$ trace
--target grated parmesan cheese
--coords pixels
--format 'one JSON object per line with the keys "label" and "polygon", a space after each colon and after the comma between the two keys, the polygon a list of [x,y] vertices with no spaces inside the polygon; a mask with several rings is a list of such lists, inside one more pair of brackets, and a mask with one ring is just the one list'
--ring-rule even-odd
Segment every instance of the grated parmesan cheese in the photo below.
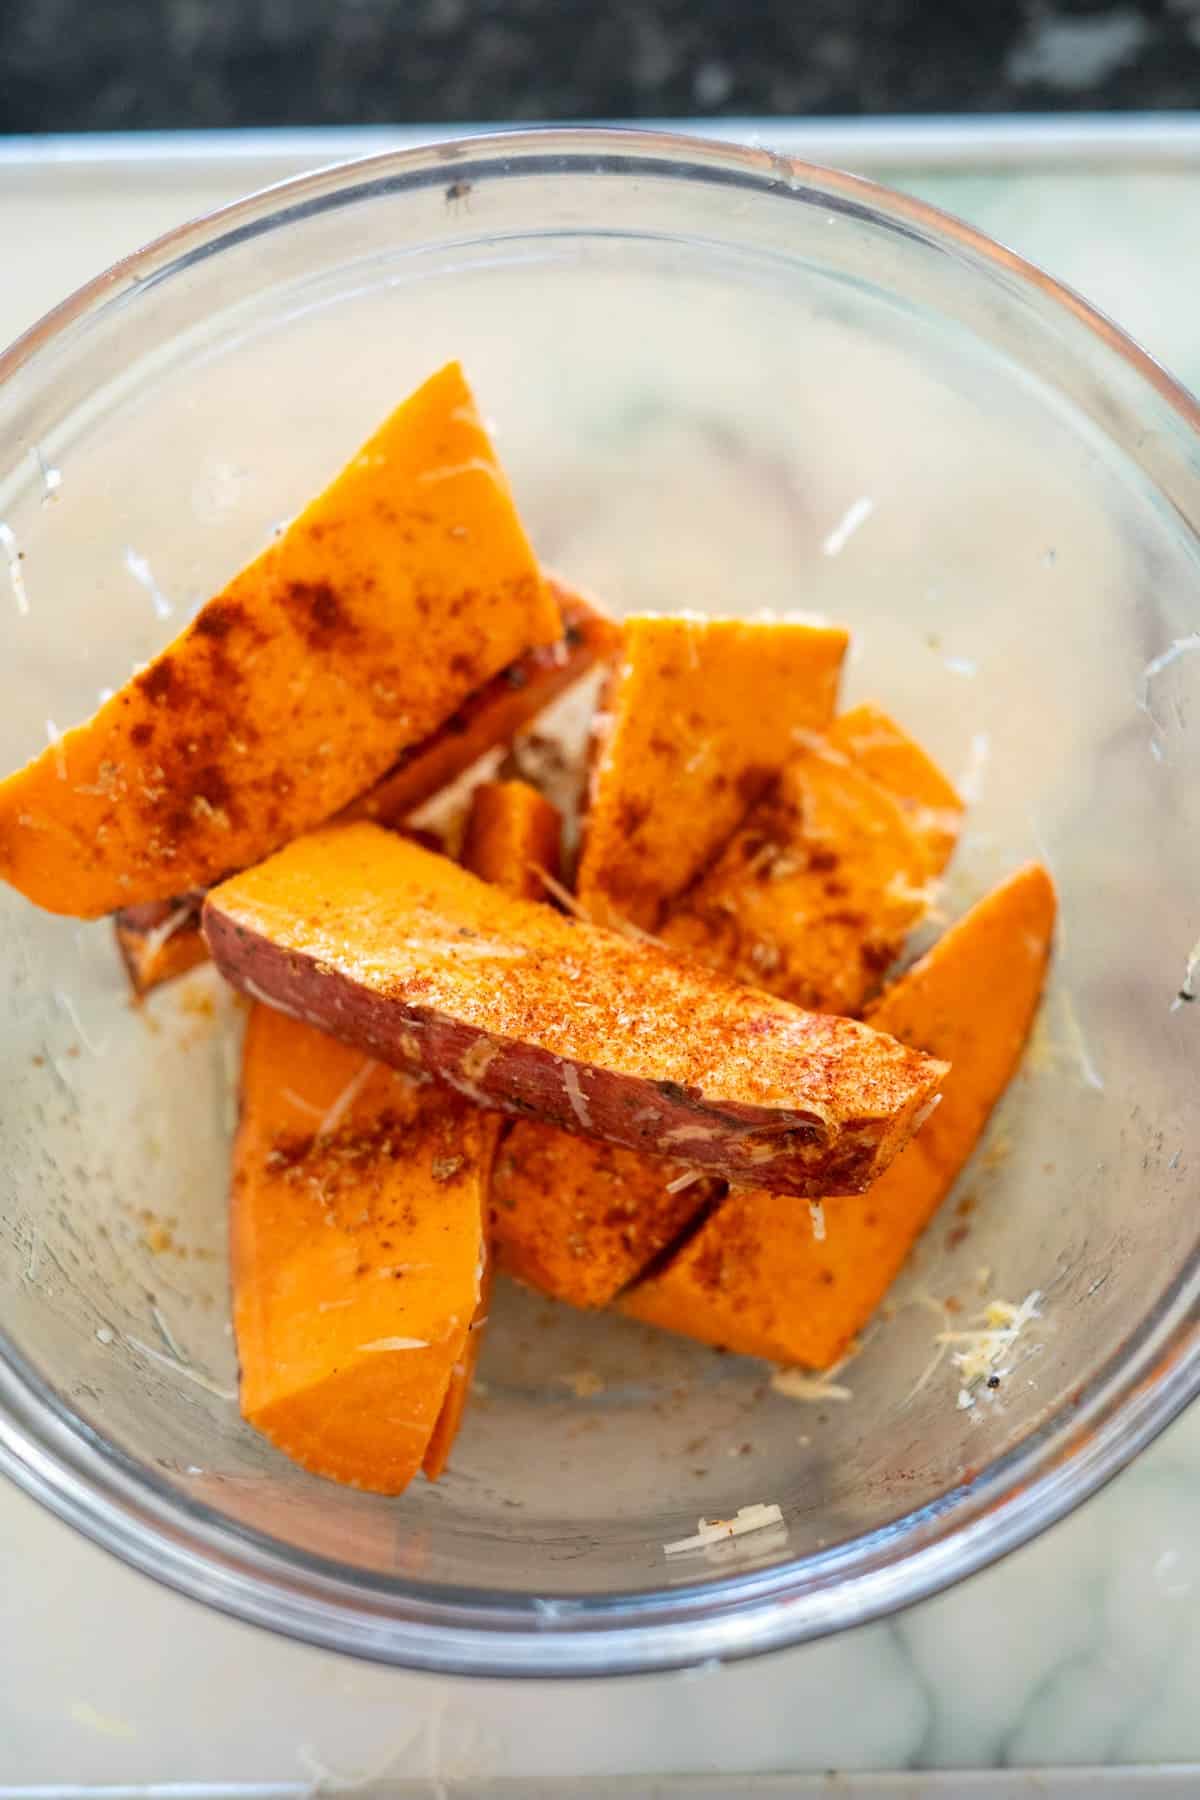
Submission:
{"label": "grated parmesan cheese", "polygon": [[1097,1091],[1104,1091],[1105,1083],[1094,1062],[1070,993],[1065,986],[1058,989],[1060,1009],[1069,1042],[1085,1085]]}
{"label": "grated parmesan cheese", "polygon": [[457,464],[448,464],[419,472],[417,478],[419,483],[423,485],[455,479],[463,475],[472,473],[483,474],[495,485],[501,486],[495,467],[488,461],[482,458],[473,457]]}
{"label": "grated parmesan cheese", "polygon": [[838,1383],[837,1377],[861,1352],[865,1344],[874,1333],[873,1329],[863,1338],[852,1340],[842,1357],[828,1369],[815,1374],[797,1367],[785,1366],[775,1369],[770,1379],[771,1389],[787,1398],[806,1402],[847,1401],[853,1399],[853,1391]]}
{"label": "grated parmesan cheese", "polygon": [[447,1065],[441,1072],[440,1078],[444,1084],[448,1085],[478,1106],[487,1109],[490,1104],[488,1097],[479,1087],[459,1074],[453,1073]]}
{"label": "grated parmesan cheese", "polygon": [[264,990],[248,975],[242,973],[239,977],[239,985],[248,998],[271,1009],[285,1013],[288,1017],[301,1018],[302,1014]]}
{"label": "grated parmesan cheese", "polygon": [[358,1346],[359,1352],[384,1352],[421,1349],[430,1347],[428,1341],[409,1337],[393,1336],[369,1341]]}
{"label": "grated parmesan cheese", "polygon": [[704,1171],[700,1169],[688,1169],[666,1184],[666,1193],[673,1195],[704,1178]]}
{"label": "grated parmesan cheese", "polygon": [[773,1373],[770,1379],[771,1389],[789,1399],[809,1402],[850,1401],[854,1391],[832,1380],[833,1371],[817,1374],[811,1374],[799,1368],[780,1368]]}
{"label": "grated parmesan cheese", "polygon": [[125,1334],[125,1341],[130,1347],[189,1381],[220,1400],[232,1402],[237,1400],[237,1392],[217,1383],[189,1364],[180,1363],[173,1357],[157,1350],[132,1334]]}
{"label": "grated parmesan cheese", "polygon": [[823,540],[822,551],[827,558],[839,555],[851,537],[871,515],[874,510],[874,500],[868,496],[861,496],[853,502],[839,521]]}
{"label": "grated parmesan cheese", "polygon": [[327,1138],[333,1135],[377,1066],[375,1059],[368,1059],[335,1099],[321,1118],[315,1134],[318,1140]]}
{"label": "grated parmesan cheese", "polygon": [[808,1207],[814,1242],[824,1242],[827,1236],[825,1215],[823,1205],[819,1200],[809,1200]]}
{"label": "grated parmesan cheese", "polygon": [[56,502],[62,485],[62,474],[60,469],[47,462],[40,446],[35,446],[34,453],[43,485],[42,505]]}
{"label": "grated parmesan cheese", "polygon": [[1170,1005],[1170,1012],[1176,1012],[1184,1005],[1196,1001],[1196,978],[1200,971],[1200,940],[1196,941],[1187,957],[1184,977],[1177,992]]}
{"label": "grated parmesan cheese", "polygon": [[529,868],[542,884],[548,894],[560,904],[569,915],[586,922],[590,922],[590,916],[573,894],[555,877],[539,864],[529,863]]}
{"label": "grated parmesan cheese", "polygon": [[307,1114],[314,1119],[321,1120],[328,1115],[323,1113],[321,1108],[306,1100],[288,1085],[280,1089],[281,1096],[294,1108]]}
{"label": "grated parmesan cheese", "polygon": [[56,770],[57,778],[61,781],[67,780],[67,770],[65,754],[62,748],[62,733],[53,719],[47,716],[44,723],[48,743],[55,751]]}
{"label": "grated parmesan cheese", "polygon": [[577,1069],[572,1063],[564,1063],[562,1070],[562,1078],[567,1099],[582,1129],[586,1132],[591,1129],[592,1119],[582,1089]]}
{"label": "grated parmesan cheese", "polygon": [[21,565],[22,555],[11,527],[4,521],[0,520],[0,544],[3,548],[7,564],[10,583],[18,613],[23,616],[29,616],[30,605]]}
{"label": "grated parmesan cheese", "polygon": [[[1161,723],[1153,708],[1151,690],[1153,680],[1181,656],[1200,650],[1200,633],[1194,632],[1173,640],[1167,649],[1149,661],[1142,670],[1137,699],[1138,708],[1149,717],[1158,735],[1162,729]],[[1156,760],[1161,760],[1161,746],[1157,743],[1157,734],[1151,745],[1156,754]]]}
{"label": "grated parmesan cheese", "polygon": [[196,917],[195,906],[189,903],[178,907],[168,914],[161,924],[147,931],[143,939],[143,945],[150,959],[156,957],[166,943],[184,924]]}
{"label": "grated parmesan cheese", "polygon": [[968,805],[974,805],[981,797],[985,770],[990,754],[990,735],[981,732],[972,735],[967,766],[956,784],[962,800]]}
{"label": "grated parmesan cheese", "polygon": [[101,1056],[106,1052],[108,1041],[107,1037],[99,1043],[92,1039],[71,996],[63,990],[57,988],[52,991],[55,1003],[72,1024],[87,1051],[94,1056]]}
{"label": "grated parmesan cheese", "polygon": [[167,1348],[180,1364],[190,1366],[190,1358],[186,1355],[173,1335],[165,1318],[157,1304],[152,1304],[151,1309],[151,1316]]}
{"label": "grated parmesan cheese", "polygon": [[977,1317],[981,1320],[980,1328],[966,1331],[942,1331],[933,1340],[939,1347],[960,1346],[951,1350],[951,1361],[959,1373],[961,1383],[956,1405],[961,1410],[968,1410],[975,1405],[973,1390],[994,1374],[1007,1373],[998,1366],[1016,1343],[1027,1324],[1040,1317],[1039,1303],[1042,1297],[1040,1290],[1032,1290],[1018,1307],[1004,1300],[992,1300]]}
{"label": "grated parmesan cheese", "polygon": [[757,1503],[739,1509],[732,1519],[699,1520],[697,1533],[692,1537],[666,1544],[662,1547],[667,1556],[703,1549],[715,1543],[774,1525],[782,1525],[783,1517],[780,1505],[773,1503]]}
{"label": "grated parmesan cheese", "polygon": [[162,591],[155,578],[148,559],[131,546],[126,546],[123,556],[124,564],[129,573],[148,595],[156,617],[161,620],[169,619],[175,611],[172,603]]}

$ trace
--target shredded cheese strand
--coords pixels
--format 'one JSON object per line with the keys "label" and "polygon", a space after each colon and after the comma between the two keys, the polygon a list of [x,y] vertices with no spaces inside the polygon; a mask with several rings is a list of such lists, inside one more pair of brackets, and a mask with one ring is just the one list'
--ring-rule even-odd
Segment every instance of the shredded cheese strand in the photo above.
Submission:
{"label": "shredded cheese strand", "polygon": [[694,1536],[663,1545],[664,1553],[669,1556],[705,1548],[715,1543],[784,1522],[780,1505],[773,1503],[760,1503],[740,1508],[732,1519],[698,1520],[698,1531]]}

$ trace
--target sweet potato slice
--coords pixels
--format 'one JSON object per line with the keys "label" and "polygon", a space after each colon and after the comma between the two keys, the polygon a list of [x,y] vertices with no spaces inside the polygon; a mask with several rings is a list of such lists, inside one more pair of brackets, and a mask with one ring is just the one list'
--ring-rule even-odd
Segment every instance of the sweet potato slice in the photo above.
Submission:
{"label": "sweet potato slice", "polygon": [[560,633],[559,613],[538,569],[461,371],[451,363],[402,404],[322,495],[158,656],[98,711],[0,785],[0,875],[48,910],[89,917],[182,893],[247,864],[340,809],[382,776],[407,746],[425,739],[477,688],[531,645],[554,643]]}
{"label": "sweet potato slice", "polygon": [[398,1065],[420,1068],[485,1104],[630,1146],[678,1154],[712,1174],[801,1194],[859,1191],[877,1177],[914,1131],[940,1087],[944,1066],[855,1021],[809,1013],[677,962],[661,950],[504,895],[442,858],[366,823],[314,832],[208,894],[204,930],[217,965],[235,985]]}
{"label": "sweet potato slice", "polygon": [[663,1269],[631,1289],[618,1304],[634,1318],[743,1353],[824,1370],[837,1362],[874,1312],[916,1239],[950,1189],[1019,1062],[1045,979],[1056,909],[1053,885],[1043,867],[1029,864],[974,907],[877,1002],[871,1022],[953,1064],[940,1104],[922,1130],[867,1194],[830,1201],[823,1210],[825,1237],[820,1240],[796,1206],[765,1190],[730,1193]]}
{"label": "sweet potato slice", "polygon": [[586,914],[597,923],[655,930],[665,905],[694,879],[764,790],[793,747],[793,731],[824,731],[832,717],[848,634],[840,628],[795,620],[764,622],[679,616],[633,616],[624,621],[625,647],[611,683],[596,741],[584,838],[577,876],[577,897]]}
{"label": "sweet potato slice", "polygon": [[[235,1148],[232,1218],[234,1306],[244,1416],[282,1449],[315,1472],[377,1491],[399,1492],[420,1466],[433,1480],[443,1469],[465,1406],[491,1287],[484,1230],[486,1196],[501,1121],[447,1089],[376,1063],[309,1024],[256,1004],[249,1021],[243,1058],[241,1119]],[[476,829],[475,840],[498,877],[530,892],[526,835]],[[493,821],[513,812],[536,823],[536,851],[552,857],[543,800],[514,782],[487,803]]]}
{"label": "sweet potato slice", "polygon": [[[480,877],[519,897],[536,900],[544,887],[538,871],[558,875],[561,839],[561,815],[535,790],[521,781],[482,783],[473,794],[463,853],[464,864]],[[479,1299],[463,1351],[452,1370],[442,1408],[422,1462],[427,1479],[437,1481],[445,1468],[467,1405],[490,1305],[494,1265],[488,1231],[484,1234],[484,1271]],[[503,1124],[494,1118],[498,1139]]]}
{"label": "sweet potato slice", "polygon": [[[343,810],[342,818],[370,818],[394,827],[491,749],[510,740],[532,718],[601,660],[615,654],[620,629],[593,603],[549,577],[548,586],[561,611],[563,634],[554,644],[531,647],[471,695],[455,713],[424,740],[403,753],[391,771]],[[203,892],[117,912],[116,933],[135,993],[143,995],[208,958],[200,927]]]}
{"label": "sweet potato slice", "polygon": [[[519,1121],[505,1138],[496,1159],[491,1195],[490,1228],[493,1252],[498,1269],[548,1294],[584,1308],[602,1308],[677,1237],[700,1207],[720,1190],[720,1184],[675,1161],[577,1137],[528,1121]],[[796,1202],[790,1196],[782,1202],[795,1212]]]}
{"label": "sweet potato slice", "polygon": [[495,1122],[451,1093],[372,1061],[307,1024],[257,1005],[248,1022],[243,1065],[242,1112],[235,1150],[231,1237],[235,1329],[241,1370],[240,1398],[243,1416],[291,1457],[316,1473],[378,1492],[399,1493],[420,1467],[456,1362],[461,1361],[480,1292],[483,1213],[496,1137]]}
{"label": "sweet potato slice", "polygon": [[873,703],[863,703],[839,715],[828,732],[830,745],[847,753],[865,774],[893,795],[904,811],[910,826],[926,847],[929,874],[934,877],[943,871],[956,845],[965,806],[954,787],[930,757],[891,717]]}
{"label": "sweet potato slice", "polygon": [[535,788],[520,780],[482,782],[473,793],[462,850],[463,867],[512,896],[534,901],[546,898],[545,875],[556,881],[559,868],[562,822],[560,814]]}
{"label": "sweet potato slice", "polygon": [[484,1263],[481,1276],[479,1297],[462,1353],[453,1366],[442,1404],[422,1460],[422,1471],[429,1481],[436,1482],[445,1471],[468,1405],[487,1322],[494,1282],[495,1265],[489,1253]]}
{"label": "sweet potato slice", "polygon": [[114,918],[115,936],[135,995],[141,997],[206,961],[209,954],[199,926],[204,893],[197,893],[123,909]]}
{"label": "sweet potato slice", "polygon": [[673,908],[658,935],[676,951],[810,1009],[855,1014],[902,949],[906,935],[927,910],[928,850],[910,827],[899,803],[842,753],[816,740],[796,753],[711,866]]}

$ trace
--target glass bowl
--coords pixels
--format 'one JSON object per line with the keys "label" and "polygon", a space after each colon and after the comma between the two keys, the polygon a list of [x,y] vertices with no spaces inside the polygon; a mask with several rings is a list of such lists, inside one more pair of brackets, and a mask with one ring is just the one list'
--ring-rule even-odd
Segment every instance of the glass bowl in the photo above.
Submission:
{"label": "glass bowl", "polygon": [[[879,1615],[960,1578],[1050,1524],[1131,1458],[1195,1393],[1200,1010],[1177,999],[1200,924],[1200,758],[1197,753],[1200,438],[1196,405],[1109,323],[1022,261],[919,202],[767,153],[633,132],[548,130],[389,155],[294,181],[182,229],[114,268],[39,325],[0,362],[0,767],[12,767],[129,674],[326,479],[396,400],[447,357],[465,359],[544,559],[618,608],[808,609],[846,621],[856,633],[848,697],[879,697],[960,777],[974,804],[946,894],[951,915],[1028,855],[1050,862],[1064,907],[1052,985],[1030,1055],[977,1156],[840,1385],[851,1399],[787,1397],[762,1366],[502,1287],[474,1404],[449,1475],[390,1502],[307,1477],[239,1421],[226,1289],[225,1194],[237,1017],[210,969],[133,1008],[107,926],[52,918],[1,894],[0,1468],[97,1541],[184,1592],[297,1637],[398,1664],[474,1673],[586,1674],[682,1665],[787,1644]],[[944,1312],[1042,1295],[1000,1391],[960,1411],[955,1370],[933,1347]],[[694,1556],[666,1557],[663,1545],[755,1501],[781,1505],[784,1524]]]}

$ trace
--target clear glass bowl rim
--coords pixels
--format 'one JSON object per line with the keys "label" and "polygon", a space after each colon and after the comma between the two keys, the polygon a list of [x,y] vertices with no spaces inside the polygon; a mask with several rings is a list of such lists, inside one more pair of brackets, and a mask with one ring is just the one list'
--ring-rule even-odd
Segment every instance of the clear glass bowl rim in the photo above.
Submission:
{"label": "clear glass bowl rim", "polygon": [[[167,1585],[242,1619],[325,1648],[404,1667],[470,1675],[564,1677],[642,1672],[745,1656],[815,1638],[893,1612],[987,1566],[1057,1521],[1115,1475],[1186,1407],[1200,1388],[1200,1251],[1194,1251],[1153,1310],[1095,1377],[1037,1432],[924,1509],[876,1531],[766,1570],[648,1593],[589,1595],[541,1601],[524,1596],[391,1580],[307,1553],[234,1524],[216,1510],[185,1496],[82,1424],[0,1331],[0,1472],[99,1545]],[[40,320],[0,356],[0,383],[7,382],[127,290],[294,216],[363,199],[370,189],[542,172],[618,179],[639,173],[680,182],[717,181],[777,196],[780,204],[828,204],[908,232],[1020,285],[1052,310],[1066,311],[1165,401],[1200,448],[1200,404],[1103,314],[1038,268],[938,208],[856,176],[795,161],[776,152],[660,132],[602,127],[547,127],[469,137],[365,158],[281,182],[179,227],[114,265]]]}

